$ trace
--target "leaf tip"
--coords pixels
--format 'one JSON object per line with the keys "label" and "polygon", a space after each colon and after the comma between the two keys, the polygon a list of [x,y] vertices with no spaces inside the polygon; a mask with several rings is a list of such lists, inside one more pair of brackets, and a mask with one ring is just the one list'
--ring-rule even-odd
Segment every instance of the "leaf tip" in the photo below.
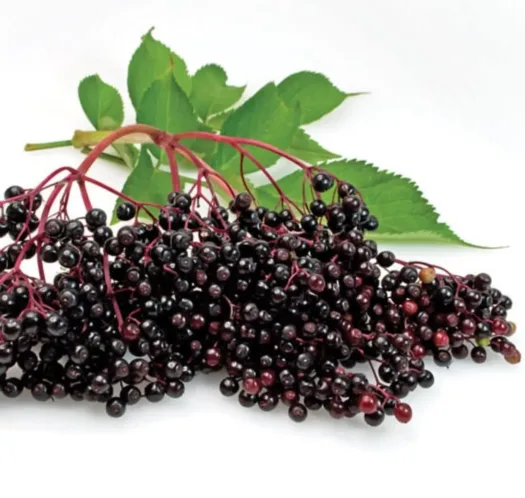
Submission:
{"label": "leaf tip", "polygon": [[152,32],[154,31],[155,27],[156,26],[152,26],[144,35],[142,35],[141,39],[143,40],[147,38],[152,38]]}

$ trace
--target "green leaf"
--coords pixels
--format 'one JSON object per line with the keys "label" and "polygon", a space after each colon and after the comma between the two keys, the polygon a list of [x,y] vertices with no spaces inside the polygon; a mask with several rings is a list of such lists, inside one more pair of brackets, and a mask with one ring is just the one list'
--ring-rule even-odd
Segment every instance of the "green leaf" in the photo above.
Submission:
{"label": "green leaf", "polygon": [[[122,193],[130,197],[139,202],[148,202],[162,205],[166,204],[168,194],[173,190],[172,185],[171,176],[169,172],[154,168],[151,156],[147,148],[142,146],[137,165],[130,174],[127,179],[122,188]],[[121,198],[117,199],[113,213],[112,224],[117,223],[116,212],[116,208],[123,202]],[[191,180],[181,177],[180,180],[182,189]],[[148,209],[153,215],[158,215],[158,209],[149,207]]]}
{"label": "green leaf", "polygon": [[188,96],[191,91],[191,78],[188,73],[184,60],[174,53],[166,46],[152,37],[151,30],[143,36],[141,44],[135,52],[130,62],[128,70],[128,91],[134,108],[138,111],[142,99],[148,90],[156,80],[164,79],[166,75],[172,74],[180,87]]}
{"label": "green leaf", "polygon": [[309,163],[314,164],[336,158],[340,156],[325,149],[308,135],[303,129],[299,128],[294,135],[290,146],[286,151],[297,157]]}
{"label": "green leaf", "polygon": [[[78,90],[79,100],[84,111],[89,120],[96,130],[108,130],[115,129],[121,126],[124,118],[123,105],[122,99],[118,91],[113,87],[105,83],[99,76],[95,74],[85,78],[80,82]],[[128,167],[133,168],[136,162],[138,155],[138,150],[133,145],[125,144],[116,144],[112,146]]]}
{"label": "green leaf", "polygon": [[86,115],[93,126],[98,130],[109,130],[119,128],[124,120],[123,103],[120,94],[115,88],[107,84],[96,74],[84,78],[80,83],[78,89],[78,94],[81,105]]}
{"label": "green leaf", "polygon": [[[280,98],[275,83],[270,83],[265,86],[246,102],[231,113],[225,121],[221,131],[222,135],[237,136],[256,139],[287,150],[290,145],[299,125],[299,113],[297,108],[290,108]],[[220,171],[238,174],[239,170],[239,154],[231,147],[224,144],[220,144],[214,157],[212,164]],[[275,154],[262,149],[249,146],[247,149],[266,167],[276,162],[278,158]],[[259,169],[249,161],[245,160],[245,173],[255,172]]]}
{"label": "green leaf", "polygon": [[192,79],[192,89],[190,99],[193,104],[196,111],[200,118],[206,121],[209,116],[218,113],[227,109],[240,99],[246,86],[239,87],[226,85],[227,77],[226,73],[221,66],[214,64],[210,64],[202,67],[196,72]]}
{"label": "green leaf", "polygon": [[291,106],[299,104],[301,111],[301,124],[307,124],[317,120],[341,104],[347,97],[355,94],[348,94],[343,92],[333,85],[328,78],[319,73],[307,71],[291,74],[278,85],[279,93],[284,102]]}
{"label": "green leaf", "polygon": [[[142,147],[140,153],[137,165],[131,172],[125,182],[122,188],[122,193],[130,197],[139,202],[151,202],[148,190],[149,185],[153,176],[154,170],[151,157],[146,147]],[[117,207],[123,202],[122,199],[118,198],[113,212],[112,223],[119,222],[115,215]]]}
{"label": "green leaf", "polygon": [[[200,139],[196,139],[191,142],[191,147],[192,151],[198,155],[208,163],[212,160],[213,156],[216,151],[218,146],[217,142],[210,140]],[[197,126],[197,130],[205,132],[213,133],[216,131],[209,126],[201,122],[199,122]]]}
{"label": "green leaf", "polygon": [[139,151],[137,147],[131,144],[113,144],[112,146],[125,163],[130,169],[134,168],[139,156]]}
{"label": "green leaf", "polygon": [[229,109],[229,110],[216,114],[207,119],[206,124],[212,128],[212,129],[216,131],[220,131],[225,121],[236,109]]}
{"label": "green leaf", "polygon": [[[379,218],[379,229],[371,234],[373,240],[403,243],[423,243],[469,245],[451,230],[447,224],[438,221],[439,216],[435,209],[425,198],[415,182],[403,176],[379,169],[371,164],[357,160],[340,160],[319,165],[319,167],[331,173],[341,180],[347,181],[356,186],[361,193],[372,214]],[[301,207],[303,198],[302,191],[303,170],[297,170],[288,176],[279,180],[279,186],[289,197]],[[256,189],[257,195],[264,195],[265,203],[270,198],[279,199],[271,185],[264,185]],[[331,199],[332,192],[323,193],[326,200]]]}
{"label": "green leaf", "polygon": [[[154,126],[170,133],[177,133],[185,131],[194,131],[198,129],[199,123],[187,96],[176,82],[172,74],[168,73],[162,78],[155,81],[143,97],[137,113],[137,122]],[[159,148],[155,146],[148,146],[157,157],[161,157]],[[163,156],[160,161],[165,162]]]}

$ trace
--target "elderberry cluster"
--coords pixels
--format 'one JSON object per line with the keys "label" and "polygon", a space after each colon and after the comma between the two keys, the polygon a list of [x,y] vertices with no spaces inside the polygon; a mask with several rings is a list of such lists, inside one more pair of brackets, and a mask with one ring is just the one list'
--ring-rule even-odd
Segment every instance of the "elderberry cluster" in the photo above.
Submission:
{"label": "elderberry cluster", "polygon": [[[520,354],[508,338],[516,329],[506,316],[513,302],[493,286],[490,277],[483,273],[461,277],[424,263],[399,261],[390,251],[379,251],[376,243],[366,235],[379,227],[355,187],[321,171],[310,177],[314,200],[301,208],[255,206],[250,193],[238,193],[226,209],[211,203],[207,215],[198,214],[195,196],[173,191],[155,219],[140,222],[138,203],[122,202],[115,213],[121,224],[111,228],[105,211],[91,207],[82,218],[70,219],[64,211],[39,219],[36,213],[44,203],[40,193],[15,186],[7,189],[0,219],[0,235],[13,239],[0,252],[0,387],[7,397],[17,397],[25,388],[38,401],[63,398],[105,403],[107,413],[116,418],[144,397],[151,402],[180,397],[196,372],[225,371],[219,391],[226,396],[236,396],[242,406],[270,411],[283,403],[293,421],[303,421],[310,410],[325,409],[335,419],[363,414],[367,424],[377,426],[389,415],[406,424],[413,414],[404,399],[419,386],[427,389],[435,381],[424,360],[431,359],[440,367],[470,356],[477,363],[485,362],[488,346],[511,363],[519,362]],[[22,260],[35,258],[39,265],[39,279],[21,272]],[[57,273],[49,282],[44,277],[51,264]],[[355,371],[358,363],[369,367],[370,375]]]}

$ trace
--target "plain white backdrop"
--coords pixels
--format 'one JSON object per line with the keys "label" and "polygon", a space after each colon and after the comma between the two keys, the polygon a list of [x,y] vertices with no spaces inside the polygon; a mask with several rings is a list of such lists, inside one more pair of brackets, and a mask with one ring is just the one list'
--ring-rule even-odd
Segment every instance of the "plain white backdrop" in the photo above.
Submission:
{"label": "plain white backdrop", "polygon": [[[56,1],[27,0],[2,3],[0,18],[1,130],[0,190],[16,182],[29,186],[60,165],[78,165],[80,154],[69,150],[23,153],[25,142],[68,139],[75,128],[88,128],[76,96],[79,79],[95,72],[125,93],[127,64],[143,33],[155,25],[155,35],[183,57],[192,72],[206,62],[223,64],[233,84],[248,84],[248,95],[270,80],[278,81],[294,71],[308,69],[323,72],[345,91],[371,91],[368,96],[350,100],[322,122],[309,127],[309,131],[321,144],[346,156],[364,159],[415,179],[443,217],[464,238],[476,244],[511,246],[495,251],[440,247],[395,247],[402,259],[426,259],[460,273],[488,271],[497,285],[514,298],[513,320],[524,323],[523,266],[524,250],[522,169],[525,163],[525,71],[522,58],[525,44],[525,3],[520,0],[322,0],[198,0]],[[89,406],[0,399],[0,466],[3,492],[31,496],[37,492],[59,496],[245,496],[379,496],[508,495],[522,488],[522,462],[515,456],[525,444],[523,366],[513,367],[492,356],[486,365],[454,364],[449,371],[435,368],[436,384],[430,391],[419,390],[412,398],[415,419],[406,427],[389,421],[375,431],[361,423],[312,417],[305,424],[293,424],[282,410],[270,414],[245,409],[218,394],[217,379],[195,379],[183,398],[148,406],[145,402],[118,421]],[[101,162],[93,170],[93,175],[119,187],[125,179],[123,170]],[[101,196],[98,203],[111,209],[111,199]],[[525,343],[518,334],[515,341],[525,349]],[[134,119],[127,102],[128,123]]]}

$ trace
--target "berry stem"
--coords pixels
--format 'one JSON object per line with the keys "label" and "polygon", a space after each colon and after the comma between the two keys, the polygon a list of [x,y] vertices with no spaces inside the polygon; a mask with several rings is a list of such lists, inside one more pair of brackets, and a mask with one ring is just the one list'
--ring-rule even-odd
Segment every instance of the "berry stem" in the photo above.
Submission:
{"label": "berry stem", "polygon": [[[78,171],[80,175],[85,175],[91,166],[104,150],[118,140],[124,137],[139,134],[147,135],[155,143],[161,139],[164,134],[161,130],[147,125],[136,124],[136,125],[125,126],[108,134],[106,133],[103,139],[99,141],[78,167]],[[92,145],[90,144],[82,144],[85,145]]]}
{"label": "berry stem", "polygon": [[177,160],[174,152],[174,148],[171,146],[166,146],[164,149],[167,155],[170,168],[172,187],[174,192],[179,192],[181,187],[180,184],[180,180]]}
{"label": "berry stem", "polygon": [[307,171],[307,175],[311,170],[311,166],[307,164],[290,154],[276,147],[258,140],[246,138],[225,136],[207,132],[183,132],[173,135],[173,138],[178,141],[185,139],[206,139],[231,145],[233,148],[236,145],[251,145],[274,153],[289,160],[302,169]]}
{"label": "berry stem", "polygon": [[73,140],[64,140],[60,141],[41,143],[29,143],[25,145],[24,150],[27,151],[33,151],[49,149],[73,146]]}

